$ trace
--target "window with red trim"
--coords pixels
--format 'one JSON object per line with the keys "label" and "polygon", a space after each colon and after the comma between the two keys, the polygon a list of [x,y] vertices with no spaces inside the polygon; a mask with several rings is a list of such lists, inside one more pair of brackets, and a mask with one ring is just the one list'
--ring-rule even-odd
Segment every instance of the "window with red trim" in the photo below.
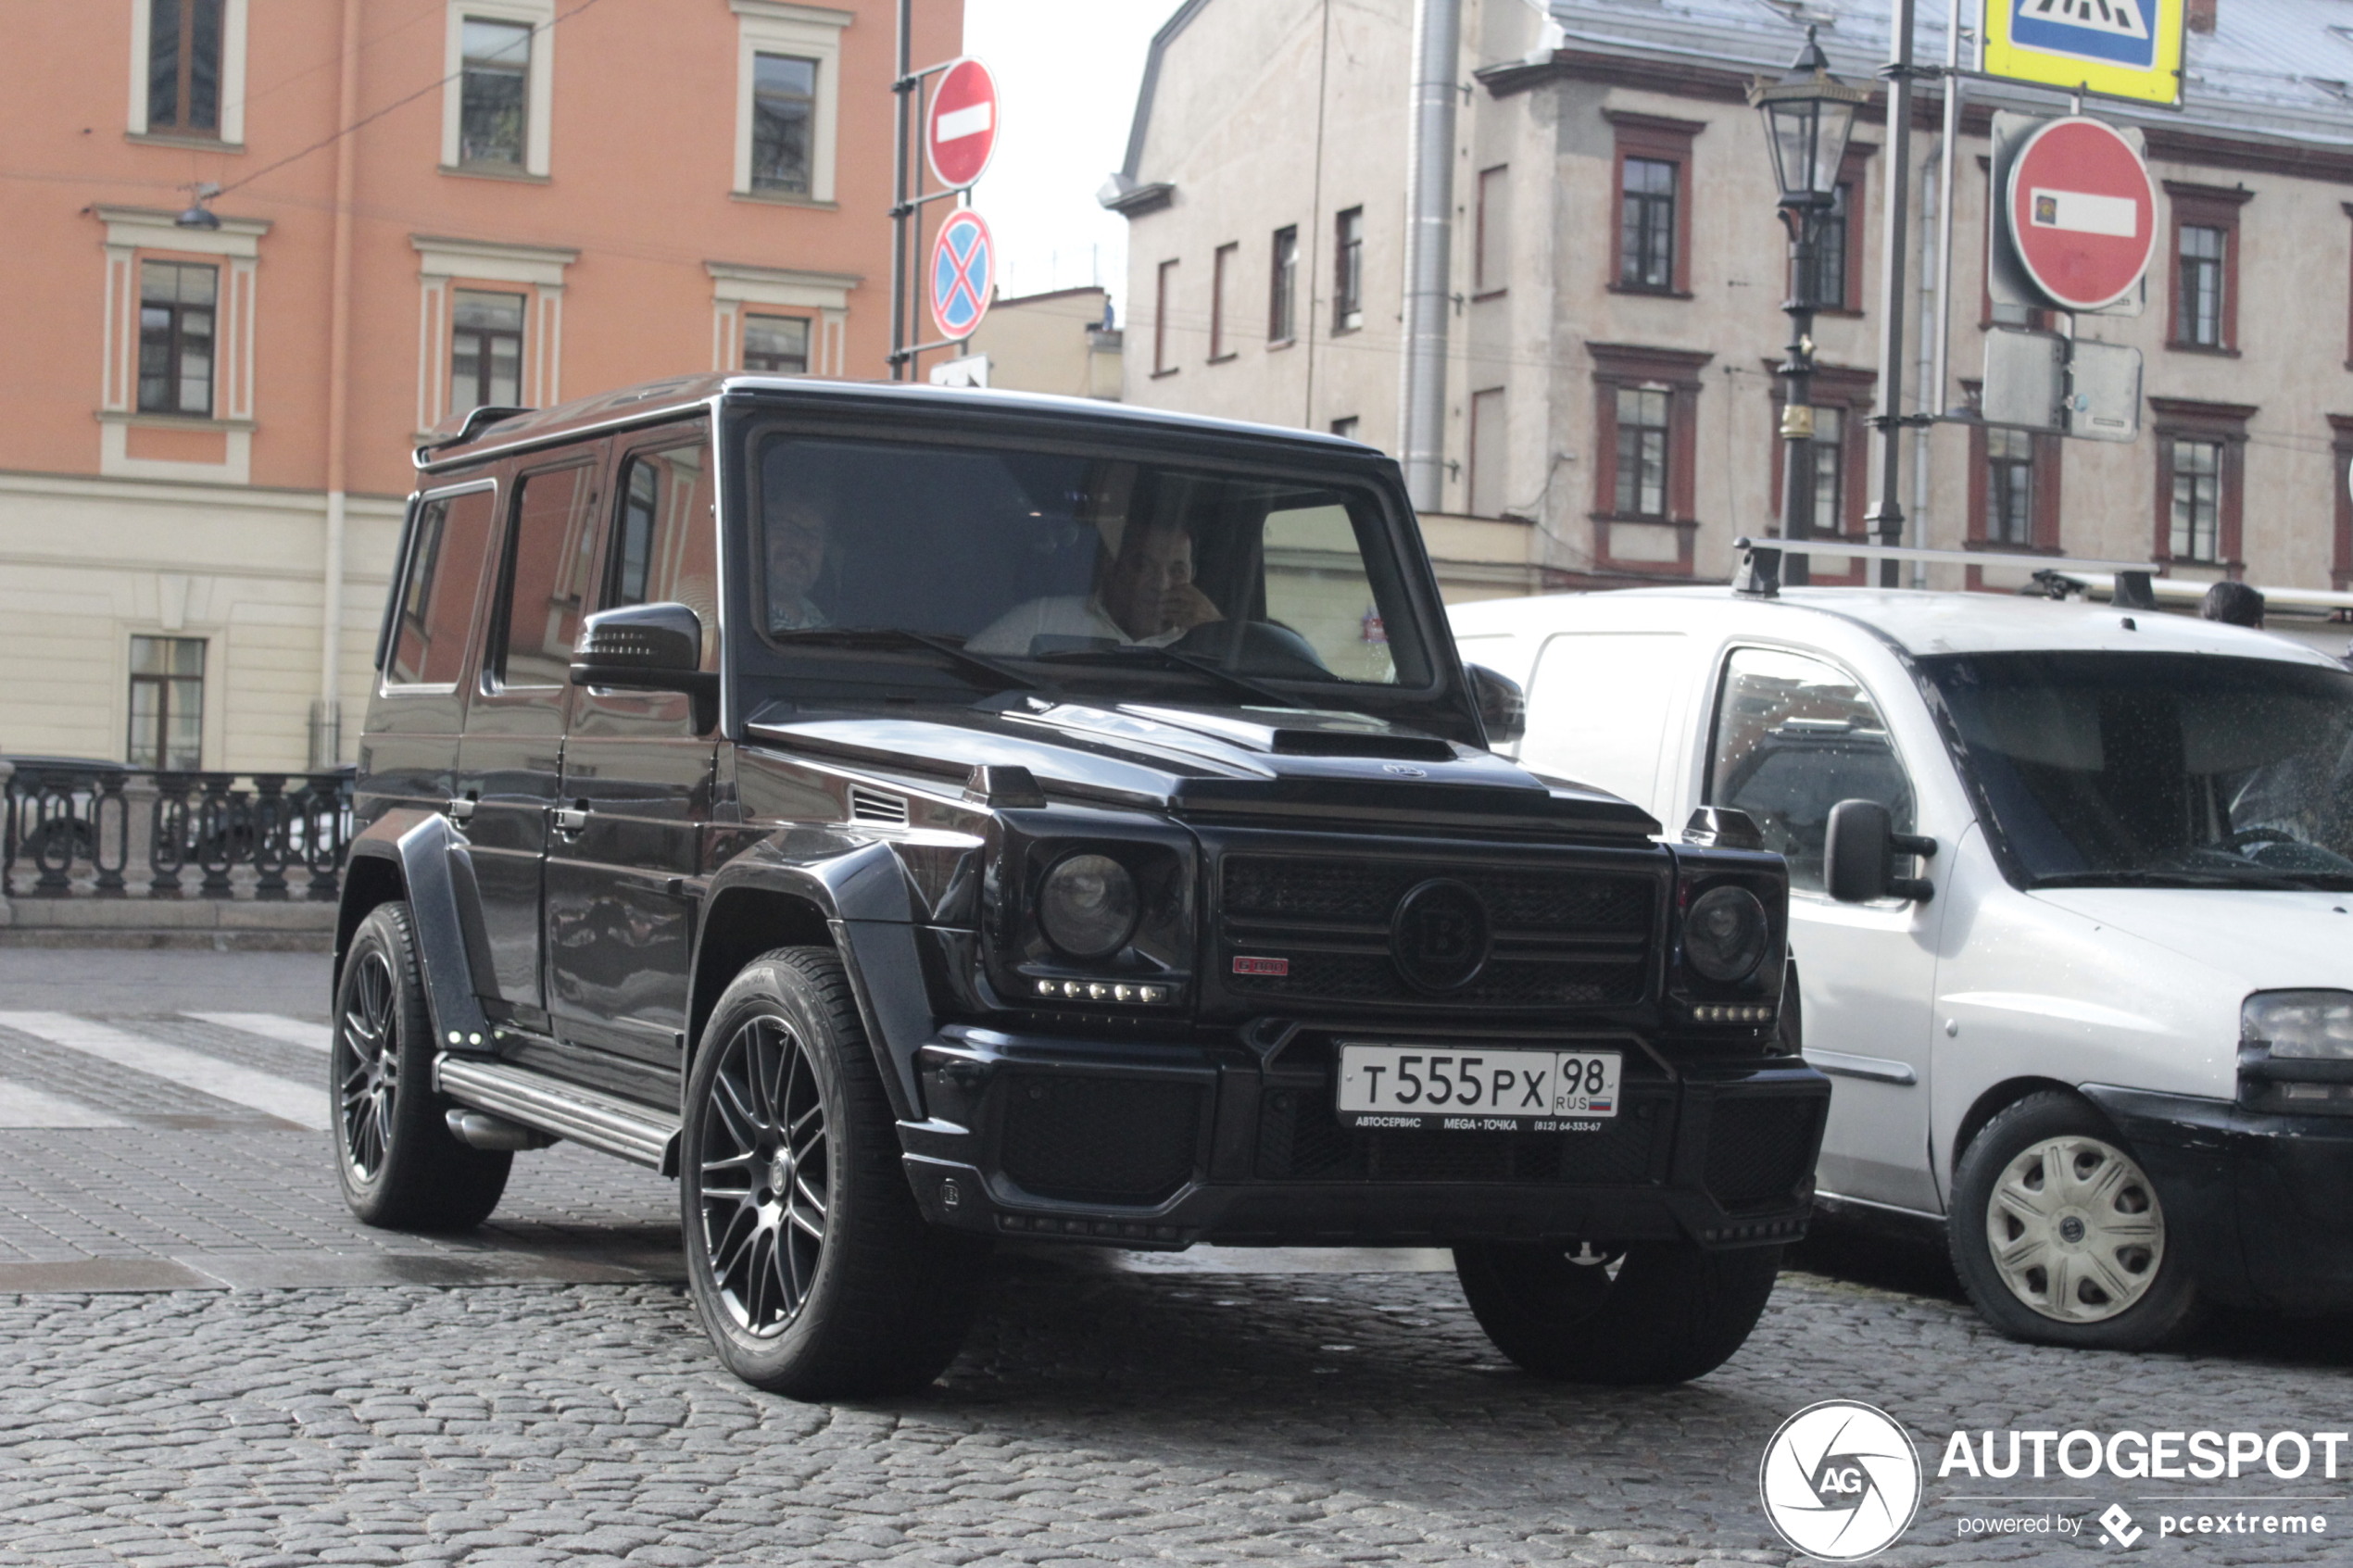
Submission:
{"label": "window with red trim", "polygon": [[2237,354],[2237,317],[2241,210],[2254,193],[2244,189],[2202,186],[2167,180],[2164,184],[2171,205],[2171,287],[2168,347],[2174,350]]}
{"label": "window with red trim", "polygon": [[1604,110],[1616,132],[1613,177],[1617,229],[1611,253],[1610,288],[1615,291],[1690,296],[1692,142],[1705,123],[1623,111]]}
{"label": "window with red trim", "polygon": [[2241,569],[2242,501],[2246,426],[2255,408],[2152,396],[2148,401],[2155,415],[2151,433],[2158,466],[2152,558],[2159,562],[2224,567],[2234,574]]}
{"label": "window with red trim", "polygon": [[1594,362],[1595,438],[1594,558],[1604,570],[1687,575],[1692,571],[1696,495],[1696,417],[1702,369],[1714,358],[1707,353],[1588,343]]}

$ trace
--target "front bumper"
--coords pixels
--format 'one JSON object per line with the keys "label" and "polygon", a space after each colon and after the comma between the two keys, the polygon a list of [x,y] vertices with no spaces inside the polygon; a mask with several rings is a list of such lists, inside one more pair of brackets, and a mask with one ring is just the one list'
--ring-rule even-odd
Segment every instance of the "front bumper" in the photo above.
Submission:
{"label": "front bumper", "polygon": [[922,1049],[917,1063],[927,1119],[900,1123],[909,1177],[927,1219],[958,1229],[1143,1248],[1176,1248],[1202,1241],[1229,1245],[1427,1245],[1488,1239],[1617,1242],[1688,1238],[1715,1248],[1786,1242],[1803,1234],[1830,1085],[1818,1073],[1789,1058],[1681,1060],[1620,1034],[1591,1040],[1627,1054],[1619,1115],[1578,1131],[1377,1132],[1341,1127],[1332,1113],[1331,1031],[1306,1025],[1283,1032],[1279,1045],[1253,1050],[1247,1029],[1223,1044],[1089,1040],[949,1026]]}
{"label": "front bumper", "polygon": [[2353,1117],[2290,1116],[2246,1110],[2232,1101],[2088,1085],[2082,1091],[2109,1116],[2155,1181],[2166,1213],[2168,1244],[2181,1246],[2206,1292],[2222,1301],[2299,1313],[2323,1313],[2353,1308]]}

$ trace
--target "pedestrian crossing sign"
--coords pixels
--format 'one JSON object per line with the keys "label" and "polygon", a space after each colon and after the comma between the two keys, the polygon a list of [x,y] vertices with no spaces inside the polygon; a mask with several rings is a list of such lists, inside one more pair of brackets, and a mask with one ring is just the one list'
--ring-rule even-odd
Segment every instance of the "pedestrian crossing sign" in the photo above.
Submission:
{"label": "pedestrian crossing sign", "polygon": [[1982,69],[1991,75],[2062,88],[2167,104],[2180,101],[2184,0],[1985,0]]}

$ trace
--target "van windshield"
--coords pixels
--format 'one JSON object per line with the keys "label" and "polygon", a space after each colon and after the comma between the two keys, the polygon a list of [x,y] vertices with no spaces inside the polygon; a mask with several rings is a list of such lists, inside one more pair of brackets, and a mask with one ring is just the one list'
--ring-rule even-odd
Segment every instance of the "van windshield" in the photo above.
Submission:
{"label": "van windshield", "polygon": [[976,684],[1052,686],[1058,674],[1084,668],[1090,677],[1200,684],[1251,700],[1252,684],[1267,680],[1422,687],[1433,679],[1376,495],[1352,483],[1218,472],[1210,468],[1048,451],[777,434],[758,440],[753,469],[760,532],[755,613],[769,642],[780,650],[929,648]]}
{"label": "van windshield", "polygon": [[2353,888],[2353,673],[2271,659],[2166,654],[2012,653],[1929,658],[1919,662],[1947,704],[1995,827],[2034,885],[2136,885]]}

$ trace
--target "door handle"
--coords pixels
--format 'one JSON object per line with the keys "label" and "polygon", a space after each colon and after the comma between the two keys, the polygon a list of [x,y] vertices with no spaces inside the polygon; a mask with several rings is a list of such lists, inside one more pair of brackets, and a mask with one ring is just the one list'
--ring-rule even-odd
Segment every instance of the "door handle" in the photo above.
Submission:
{"label": "door handle", "polygon": [[588,812],[585,807],[575,808],[559,808],[553,814],[554,829],[557,834],[567,835],[578,834],[587,825]]}

